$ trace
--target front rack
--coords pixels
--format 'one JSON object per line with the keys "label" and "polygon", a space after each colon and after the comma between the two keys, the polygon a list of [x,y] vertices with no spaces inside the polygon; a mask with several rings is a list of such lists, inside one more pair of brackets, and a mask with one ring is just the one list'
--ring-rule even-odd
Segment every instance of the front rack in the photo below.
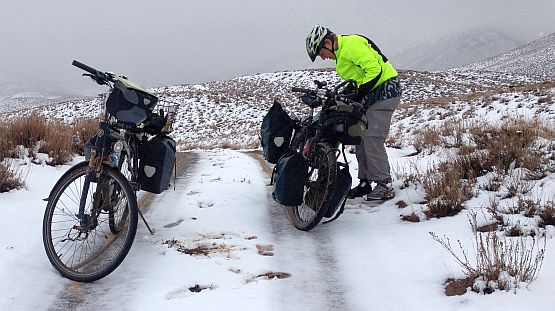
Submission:
{"label": "front rack", "polygon": [[173,127],[172,127],[177,115],[177,112],[181,104],[163,99],[159,99],[158,103],[155,109],[159,112],[162,112],[166,119],[166,123],[162,130],[165,133],[169,133],[173,131]]}

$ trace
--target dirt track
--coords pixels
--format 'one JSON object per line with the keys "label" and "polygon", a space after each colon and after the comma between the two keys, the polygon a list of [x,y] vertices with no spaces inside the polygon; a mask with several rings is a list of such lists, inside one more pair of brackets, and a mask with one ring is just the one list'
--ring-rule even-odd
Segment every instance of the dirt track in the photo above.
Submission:
{"label": "dirt track", "polygon": [[[92,299],[96,301],[101,301],[104,295],[109,295],[110,289],[96,283],[81,283],[67,280],[63,290],[57,293],[56,298],[47,310],[86,310],[96,306],[87,299]],[[176,178],[181,178],[196,164],[198,157],[197,153],[190,152],[188,153],[177,153],[176,166]],[[138,205],[139,209],[143,212],[149,209],[154,198],[155,194],[144,192],[139,200]],[[173,187],[175,180],[172,179],[170,186]],[[144,225],[139,217],[139,226]],[[124,259],[122,264],[126,264]]]}
{"label": "dirt track", "polygon": [[[198,154],[191,152],[186,153],[180,152],[176,154],[176,173],[175,177],[179,178],[182,176],[196,163],[198,158]],[[141,211],[145,212],[149,208],[152,201],[155,196],[153,193],[145,192],[141,197],[138,202],[138,207]],[[173,177],[169,184],[172,188],[175,181]]]}

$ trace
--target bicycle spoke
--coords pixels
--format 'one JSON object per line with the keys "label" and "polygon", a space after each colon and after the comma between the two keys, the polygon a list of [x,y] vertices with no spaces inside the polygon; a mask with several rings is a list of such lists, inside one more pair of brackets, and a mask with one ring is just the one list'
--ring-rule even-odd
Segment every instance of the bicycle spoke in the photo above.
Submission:
{"label": "bicycle spoke", "polygon": [[[87,199],[84,218],[80,220],[76,216],[79,212],[79,204],[87,169],[87,166],[81,166],[72,174],[68,174],[65,180],[60,181],[59,190],[53,189],[45,219],[45,245],[47,253],[53,264],[64,276],[77,280],[88,281],[95,280],[104,276],[116,268],[128,252],[134,237],[137,223],[136,200],[133,204],[134,212],[129,212],[129,197],[134,198],[132,190],[126,178],[117,172],[107,170],[100,183],[92,183],[85,195]],[[111,220],[112,216],[116,216],[118,230],[113,232]],[[117,213],[111,216],[114,209]]]}

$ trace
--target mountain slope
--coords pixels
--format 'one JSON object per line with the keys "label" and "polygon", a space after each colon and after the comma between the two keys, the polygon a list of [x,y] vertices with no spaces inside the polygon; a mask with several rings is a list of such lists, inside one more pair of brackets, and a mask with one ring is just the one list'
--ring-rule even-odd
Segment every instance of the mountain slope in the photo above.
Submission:
{"label": "mountain slope", "polygon": [[467,64],[473,62],[491,57],[520,46],[522,42],[497,29],[490,27],[474,28],[460,34],[443,38],[414,46],[391,57],[393,62],[397,68],[411,69],[416,70],[443,70]]}
{"label": "mountain slope", "polygon": [[[341,80],[333,70],[301,70],[261,74],[241,77],[229,80],[206,83],[201,85],[191,85],[173,86],[151,89],[161,100],[181,103],[173,134],[184,148],[208,148],[225,146],[234,147],[250,147],[255,148],[259,147],[258,135],[261,121],[274,100],[279,100],[290,114],[297,117],[305,116],[309,111],[308,107],[303,105],[294,93],[290,92],[292,86],[313,88],[315,79],[326,81],[332,86]],[[399,71],[404,91],[402,101],[404,106],[421,103],[453,101],[458,97],[479,92],[492,92],[496,90],[539,81],[523,76],[503,73],[464,71],[433,72]],[[70,122],[76,118],[93,117],[98,114],[99,99],[82,99],[5,114],[6,118],[22,116],[35,112],[51,118]]]}
{"label": "mountain slope", "polygon": [[465,70],[485,70],[519,74],[530,75],[536,75],[551,78],[555,78],[555,32],[523,46],[512,50],[506,53],[478,62],[467,65],[459,68]]}

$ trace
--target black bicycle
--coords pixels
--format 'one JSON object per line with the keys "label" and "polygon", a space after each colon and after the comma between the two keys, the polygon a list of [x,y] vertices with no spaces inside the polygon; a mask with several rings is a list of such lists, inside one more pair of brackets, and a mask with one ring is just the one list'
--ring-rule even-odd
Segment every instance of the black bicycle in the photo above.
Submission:
{"label": "black bicycle", "polygon": [[159,194],[168,187],[175,161],[175,142],[166,135],[172,131],[172,126],[179,104],[169,103],[158,105],[158,98],[130,81],[126,77],[107,72],[102,72],[74,60],[73,65],[87,72],[84,76],[88,76],[98,84],[108,86],[110,91],[106,101],[102,100],[102,115],[99,121],[99,130],[84,148],[86,160],[70,168],[57,182],[50,193],[43,221],[43,241],[47,256],[52,264],[64,277],[81,282],[90,282],[105,277],[119,266],[130,250],[137,230],[138,214],[142,215],[137,205],[136,191],[143,190]]}
{"label": "black bicycle", "polygon": [[[291,91],[303,93],[301,97],[302,102],[311,108],[308,116],[301,120],[278,122],[285,125],[275,131],[276,135],[265,135],[270,137],[269,142],[264,142],[266,146],[285,140],[286,143],[280,145],[280,156],[275,167],[272,182],[275,176],[274,199],[286,207],[287,216],[295,227],[304,231],[312,230],[324,217],[334,220],[342,213],[351,184],[351,178],[345,153],[344,145],[358,145],[361,141],[363,132],[367,127],[367,123],[362,105],[352,100],[356,93],[357,86],[355,80],[346,80],[332,89],[327,88],[325,82],[316,81],[316,90],[294,87]],[[291,124],[292,136],[287,129],[287,124]],[[317,108],[321,108],[316,117],[314,113]],[[338,160],[342,154],[343,162]],[[286,142],[290,136],[290,144]]]}

